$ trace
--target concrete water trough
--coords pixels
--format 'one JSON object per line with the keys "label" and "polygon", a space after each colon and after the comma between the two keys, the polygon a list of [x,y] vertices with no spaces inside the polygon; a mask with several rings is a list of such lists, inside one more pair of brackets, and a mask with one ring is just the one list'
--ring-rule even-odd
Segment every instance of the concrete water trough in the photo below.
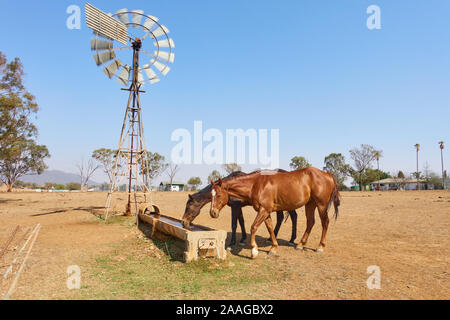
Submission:
{"label": "concrete water trough", "polygon": [[225,244],[227,236],[227,232],[222,230],[216,230],[206,227],[192,224],[190,230],[184,229],[181,220],[166,216],[160,214],[160,209],[156,206],[142,206],[139,210],[139,220],[151,226],[151,230],[150,234],[151,238],[165,241],[169,239],[177,241],[182,251],[183,261],[188,262],[196,260],[200,257],[215,257],[222,260],[226,259],[227,252],[225,248]]}

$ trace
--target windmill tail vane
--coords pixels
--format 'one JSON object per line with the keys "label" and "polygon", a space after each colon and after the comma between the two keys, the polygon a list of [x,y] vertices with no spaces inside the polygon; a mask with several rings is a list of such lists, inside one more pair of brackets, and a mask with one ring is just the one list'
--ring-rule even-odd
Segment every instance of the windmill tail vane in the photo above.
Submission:
{"label": "windmill tail vane", "polygon": [[[143,126],[140,93],[146,93],[140,89],[147,83],[151,85],[158,83],[171,69],[168,63],[174,63],[175,56],[174,51],[175,45],[173,39],[169,38],[169,29],[159,23],[159,19],[151,15],[146,15],[143,10],[136,10],[120,9],[115,14],[103,12],[87,2],[85,8],[87,26],[93,30],[94,36],[91,40],[91,51],[95,52],[93,56],[96,65],[103,68],[104,74],[110,79],[117,78],[117,82],[129,88],[121,89],[129,92],[129,97],[120,136],[117,155],[112,174],[112,184],[107,198],[105,220],[108,219],[113,194],[125,180],[128,197],[125,214],[132,215],[132,206],[137,217],[139,204],[138,193],[143,194],[144,198],[143,202],[147,203],[149,197],[151,205],[151,188],[148,170],[149,166]],[[140,66],[140,59],[145,59],[145,65]],[[131,62],[131,66],[124,63],[125,59]]]}

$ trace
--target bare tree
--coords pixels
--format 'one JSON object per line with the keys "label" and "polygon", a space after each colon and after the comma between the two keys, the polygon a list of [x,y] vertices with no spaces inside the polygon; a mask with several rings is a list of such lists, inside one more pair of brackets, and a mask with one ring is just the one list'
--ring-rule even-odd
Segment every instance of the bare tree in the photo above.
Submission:
{"label": "bare tree", "polygon": [[363,184],[362,181],[363,174],[366,170],[366,169],[370,168],[372,162],[377,158],[377,154],[381,154],[382,151],[377,151],[374,147],[370,145],[362,144],[360,149],[356,148],[350,150],[350,154],[355,166],[354,179],[357,180],[360,186],[360,190],[362,191]]}
{"label": "bare tree", "polygon": [[231,174],[235,172],[242,171],[242,167],[237,164],[238,163],[227,163],[229,164],[225,164],[221,167],[228,173],[226,174]]}
{"label": "bare tree", "polygon": [[392,178],[397,186],[398,186],[398,190],[405,190],[406,186],[406,182],[405,174],[400,170],[396,172],[393,172],[392,174]]}
{"label": "bare tree", "polygon": [[170,187],[172,187],[173,182],[176,175],[180,170],[180,167],[177,165],[172,164],[168,165],[166,174],[168,175],[170,183]]}
{"label": "bare tree", "polygon": [[86,163],[84,160],[80,160],[82,161],[76,165],[79,171],[81,190],[86,190],[88,186],[89,181],[94,173],[102,166],[100,165],[96,165],[93,158],[90,158]]}

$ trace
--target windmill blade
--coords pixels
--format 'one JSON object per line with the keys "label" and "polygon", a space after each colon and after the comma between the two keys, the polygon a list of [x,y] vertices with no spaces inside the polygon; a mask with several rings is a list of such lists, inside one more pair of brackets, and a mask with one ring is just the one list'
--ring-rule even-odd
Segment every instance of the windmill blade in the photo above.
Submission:
{"label": "windmill blade", "polygon": [[132,26],[137,28],[138,27],[142,24],[141,23],[144,12],[143,10],[132,10]]}
{"label": "windmill blade", "polygon": [[98,67],[99,66],[103,64],[116,58],[114,51],[104,51],[106,52],[96,53],[98,54],[94,55],[94,59]]}
{"label": "windmill blade", "polygon": [[122,62],[119,60],[115,60],[113,63],[103,69],[104,73],[111,79],[116,73],[122,65]]}
{"label": "windmill blade", "polygon": [[170,70],[170,68],[162,63],[153,59],[152,58],[151,62],[155,68],[165,76],[167,75]]}
{"label": "windmill blade", "polygon": [[139,85],[143,87],[145,84],[145,80],[142,72],[142,68],[139,68],[138,73],[138,83],[141,84]]}
{"label": "windmill blade", "polygon": [[151,66],[147,64],[148,65],[144,65],[143,68],[147,76],[152,84],[154,84],[151,82],[157,80],[159,81],[157,74],[151,68]]}
{"label": "windmill blade", "polygon": [[108,40],[104,40],[96,38],[92,38],[91,41],[91,50],[94,51],[112,50],[113,48],[113,42]]}
{"label": "windmill blade", "polygon": [[156,79],[150,80],[151,85],[152,84],[155,84],[161,81],[160,80],[159,78]]}
{"label": "windmill blade", "polygon": [[121,22],[125,25],[128,25],[129,23],[128,11],[125,7],[124,9],[121,9],[116,12],[116,15]]}
{"label": "windmill blade", "polygon": [[86,22],[89,28],[93,30],[96,34],[100,35],[109,39],[118,41],[126,45],[128,38],[128,31],[126,25],[118,21],[112,17],[88,3],[86,3],[85,8],[86,18]]}
{"label": "windmill blade", "polygon": [[175,45],[173,39],[169,38],[170,39],[161,40],[154,42],[154,46],[157,47],[162,47],[175,48]]}
{"label": "windmill blade", "polygon": [[175,54],[174,53],[170,53],[163,51],[155,51],[155,56],[162,59],[172,63],[174,63]]}
{"label": "windmill blade", "polygon": [[118,78],[118,82],[124,85],[127,85],[129,81],[129,77],[131,69],[130,66],[126,65],[125,65],[122,70]]}
{"label": "windmill blade", "polygon": [[149,15],[145,22],[143,26],[143,30],[146,31],[150,31],[152,28],[159,20],[158,18],[153,16]]}
{"label": "windmill blade", "polygon": [[155,39],[163,35],[169,34],[170,31],[163,25],[161,25],[161,27],[152,32],[153,36]]}

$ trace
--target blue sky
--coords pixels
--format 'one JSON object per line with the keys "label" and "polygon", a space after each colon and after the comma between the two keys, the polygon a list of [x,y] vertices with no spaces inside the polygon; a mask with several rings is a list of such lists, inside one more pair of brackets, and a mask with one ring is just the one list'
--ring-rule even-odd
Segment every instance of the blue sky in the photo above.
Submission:
{"label": "blue sky", "polygon": [[[415,143],[421,143],[420,168],[427,162],[434,171],[441,173],[439,141],[444,139],[450,149],[450,1],[383,1],[379,0],[303,1],[219,1],[203,0],[181,1],[115,1],[91,0],[92,4],[107,12],[113,12],[124,7],[141,10],[160,18],[161,23],[168,26],[176,44],[176,61],[168,76],[142,96],[146,138],[149,149],[169,157],[175,143],[170,140],[172,132],[180,127],[193,131],[194,120],[202,120],[205,128],[232,129],[280,129],[280,147],[281,167],[287,168],[292,157],[298,155],[306,156],[314,166],[322,168],[324,157],[333,152],[343,153],[350,162],[348,150],[363,143],[370,144],[384,151],[380,169],[391,172],[399,169],[409,172],[415,171]],[[76,172],[75,164],[83,157],[88,158],[93,150],[102,147],[114,148],[117,143],[127,97],[117,82],[108,80],[93,61],[90,46],[91,31],[85,26],[83,13],[81,30],[66,29],[67,7],[74,4],[83,8],[84,1],[15,1],[3,0],[0,23],[0,48],[9,58],[20,57],[25,65],[27,87],[36,97],[41,109],[37,119],[41,142],[49,147],[52,157],[48,162],[50,169]],[[381,8],[382,30],[368,30],[366,8],[373,3]],[[184,166],[177,179],[183,181],[198,174],[204,179],[213,168],[206,166]],[[444,154],[445,167],[450,169],[450,154],[447,147]]]}

